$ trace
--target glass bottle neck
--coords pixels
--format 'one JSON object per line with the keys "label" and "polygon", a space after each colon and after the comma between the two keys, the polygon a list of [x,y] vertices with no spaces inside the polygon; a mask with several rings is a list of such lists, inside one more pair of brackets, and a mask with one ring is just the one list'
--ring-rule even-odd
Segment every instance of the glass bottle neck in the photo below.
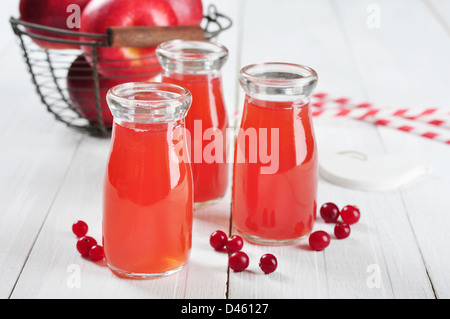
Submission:
{"label": "glass bottle neck", "polygon": [[222,73],[220,70],[207,73],[203,74],[178,73],[172,71],[166,70],[163,73],[163,78],[171,79],[176,81],[179,82],[190,82],[188,83],[197,82],[208,82],[222,77]]}
{"label": "glass bottle neck", "polygon": [[156,51],[157,57],[164,70],[179,74],[202,75],[219,72],[227,61],[229,53],[225,47],[219,44],[207,41],[192,41],[174,40],[160,44]]}
{"label": "glass bottle neck", "polygon": [[119,123],[130,123],[149,124],[175,122],[184,119],[190,108],[192,100],[192,96],[189,90],[176,85],[164,83],[151,83],[127,83],[112,88],[107,95],[107,102],[116,122]]}
{"label": "glass bottle neck", "polygon": [[146,132],[169,132],[181,128],[185,128],[185,120],[183,119],[176,121],[165,122],[145,123],[140,123],[134,122],[124,121],[120,119],[115,119],[114,122],[115,125],[118,125],[124,128],[132,130],[139,133]]}
{"label": "glass bottle neck", "polygon": [[255,98],[248,94],[246,94],[246,105],[249,104],[262,108],[277,109],[281,110],[283,109],[287,110],[288,109],[297,109],[307,107],[309,106],[310,99],[302,99],[290,101],[274,101],[266,99],[261,99]]}
{"label": "glass bottle neck", "polygon": [[317,73],[312,69],[306,66],[284,63],[263,63],[248,66],[242,69],[240,73],[240,83],[247,95],[257,100],[265,100],[263,101],[300,103],[305,104],[310,98],[317,84],[318,78]]}

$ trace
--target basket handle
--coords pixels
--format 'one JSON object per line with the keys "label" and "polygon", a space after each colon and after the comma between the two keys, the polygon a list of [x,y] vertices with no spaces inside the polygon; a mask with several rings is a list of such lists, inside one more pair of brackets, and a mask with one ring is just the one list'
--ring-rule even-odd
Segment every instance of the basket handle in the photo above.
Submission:
{"label": "basket handle", "polygon": [[199,26],[172,26],[168,27],[152,26],[136,26],[134,27],[111,27],[107,30],[109,45],[112,47],[153,47],[158,45],[163,42],[175,39],[192,40],[205,40],[205,31]]}

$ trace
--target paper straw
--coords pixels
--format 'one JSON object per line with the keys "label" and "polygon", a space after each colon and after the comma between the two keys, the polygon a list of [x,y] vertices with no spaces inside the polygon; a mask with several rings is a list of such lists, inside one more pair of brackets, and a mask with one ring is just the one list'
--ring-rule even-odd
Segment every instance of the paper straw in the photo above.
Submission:
{"label": "paper straw", "polygon": [[[371,103],[366,102],[360,103],[351,102],[351,99],[347,97],[335,98],[331,98],[327,93],[318,93],[314,95],[311,103],[313,107],[336,108],[336,107],[370,109],[381,111],[385,114],[401,117],[412,120],[419,120],[423,117],[435,116],[434,119],[427,118],[426,122],[436,122],[445,121],[440,117],[446,117],[450,116],[450,108],[438,108],[434,107],[426,108],[398,108],[386,107],[382,108],[376,107]],[[428,123],[428,124],[441,126],[441,124]]]}
{"label": "paper straw", "polygon": [[450,145],[450,133],[446,134],[437,130],[431,130],[428,126],[418,125],[412,120],[397,118],[393,116],[385,115],[372,109],[358,108],[351,109],[340,107],[342,108],[316,109],[311,112],[315,118],[338,118],[336,117],[349,118],[369,122],[375,125],[389,127],[401,131],[410,133],[415,135],[434,140]]}

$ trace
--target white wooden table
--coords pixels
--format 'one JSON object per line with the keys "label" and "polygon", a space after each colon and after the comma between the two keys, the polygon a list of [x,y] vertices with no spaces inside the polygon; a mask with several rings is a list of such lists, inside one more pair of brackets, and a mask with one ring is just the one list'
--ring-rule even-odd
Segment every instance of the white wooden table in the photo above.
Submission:
{"label": "white wooden table", "polygon": [[[344,241],[333,240],[326,252],[313,252],[307,249],[307,240],[288,247],[261,247],[246,243],[244,249],[252,259],[249,269],[241,274],[227,269],[227,255],[215,252],[209,245],[209,234],[218,229],[231,230],[229,194],[220,204],[195,212],[193,247],[189,265],[178,274],[163,279],[140,281],[118,279],[106,267],[81,259],[75,248],[76,240],[71,232],[71,223],[80,219],[88,222],[91,236],[101,239],[102,193],[103,176],[109,149],[109,140],[92,138],[71,130],[47,113],[34,91],[19,49],[7,20],[11,15],[18,16],[18,0],[0,1],[0,79],[2,124],[0,131],[0,298],[230,298],[450,298],[450,146],[386,128],[346,119],[316,120],[316,132],[320,148],[338,151],[352,149],[371,155],[408,154],[421,157],[433,167],[432,173],[396,190],[383,192],[370,192],[350,190],[320,180],[319,205],[331,200],[339,205],[356,204],[362,208],[362,220],[353,230],[352,236]],[[230,49],[231,57],[224,71],[226,100],[231,114],[242,105],[243,97],[237,79],[238,70],[247,64],[266,61],[281,61],[305,64],[315,68],[320,76],[319,91],[375,103],[380,106],[425,107],[429,106],[450,107],[450,0],[207,0],[235,20],[234,27],[217,39]],[[258,268],[259,256],[269,251],[278,257],[279,269],[267,277]],[[380,24],[368,24],[374,9],[380,12]],[[332,232],[332,228],[319,220],[315,228]]]}

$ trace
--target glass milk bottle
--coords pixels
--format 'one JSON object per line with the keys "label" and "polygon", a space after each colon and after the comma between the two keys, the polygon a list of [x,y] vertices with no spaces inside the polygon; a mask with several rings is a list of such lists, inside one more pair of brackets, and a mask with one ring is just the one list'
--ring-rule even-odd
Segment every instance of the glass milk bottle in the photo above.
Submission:
{"label": "glass milk bottle", "polygon": [[191,250],[193,214],[193,187],[191,169],[186,144],[184,125],[184,119],[190,107],[192,98],[188,90],[171,84],[145,83],[128,83],[112,88],[108,93],[107,98],[114,120],[111,150],[106,172],[104,187],[103,240],[107,265],[119,276],[138,278],[149,278],[169,275],[179,270],[186,264]]}
{"label": "glass milk bottle", "polygon": [[162,81],[183,86],[191,91],[193,98],[192,108],[186,118],[186,127],[190,135],[190,150],[194,184],[194,200],[196,208],[217,202],[224,196],[227,190],[229,181],[229,166],[227,162],[227,151],[228,147],[226,133],[229,123],[223,95],[221,70],[228,58],[228,51],[224,46],[207,41],[193,41],[175,40],[163,43],[157,49],[157,56],[164,70]]}
{"label": "glass milk bottle", "polygon": [[264,63],[245,67],[240,74],[240,82],[246,94],[242,120],[236,143],[234,170],[232,214],[234,227],[250,242],[269,245],[281,245],[290,244],[310,234],[316,219],[318,174],[318,164],[317,151],[309,100],[318,80],[316,72],[310,68],[300,65],[281,63]]}

